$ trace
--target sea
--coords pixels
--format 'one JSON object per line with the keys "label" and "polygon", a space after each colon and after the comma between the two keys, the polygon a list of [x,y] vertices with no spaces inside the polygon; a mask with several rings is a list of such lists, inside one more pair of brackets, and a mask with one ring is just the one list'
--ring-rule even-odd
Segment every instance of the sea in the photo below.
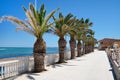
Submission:
{"label": "sea", "polygon": [[[19,57],[24,56],[32,56],[33,54],[33,48],[31,47],[0,47],[0,59],[5,58]],[[58,52],[58,47],[47,47],[46,52],[46,54],[57,54]],[[67,48],[67,50],[68,50],[68,49]]]}

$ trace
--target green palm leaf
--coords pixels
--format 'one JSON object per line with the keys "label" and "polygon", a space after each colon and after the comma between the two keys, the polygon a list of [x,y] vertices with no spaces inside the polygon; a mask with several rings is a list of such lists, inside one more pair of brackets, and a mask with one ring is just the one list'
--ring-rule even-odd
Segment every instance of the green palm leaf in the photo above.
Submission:
{"label": "green palm leaf", "polygon": [[59,13],[59,18],[55,18],[53,15],[53,17],[55,24],[52,28],[54,29],[54,33],[60,37],[64,37],[68,32],[70,30],[69,26],[72,24],[70,22],[73,16],[70,14],[69,14],[64,17],[62,13]]}
{"label": "green palm leaf", "polygon": [[48,32],[49,26],[50,28],[53,23],[50,23],[48,24],[49,19],[53,16],[55,12],[59,10],[60,9],[57,9],[53,11],[49,14],[46,16],[46,10],[44,8],[44,4],[41,5],[40,11],[38,11],[34,8],[33,4],[30,4],[29,6],[29,10],[24,7],[23,8],[23,9],[25,12],[27,19],[24,21],[22,21],[12,16],[2,16],[4,17],[0,18],[0,22],[2,22],[4,20],[8,20],[18,25],[19,26],[21,27],[17,27],[16,30],[20,30],[25,31],[31,34],[32,34],[38,38],[43,36],[43,35],[47,30]]}

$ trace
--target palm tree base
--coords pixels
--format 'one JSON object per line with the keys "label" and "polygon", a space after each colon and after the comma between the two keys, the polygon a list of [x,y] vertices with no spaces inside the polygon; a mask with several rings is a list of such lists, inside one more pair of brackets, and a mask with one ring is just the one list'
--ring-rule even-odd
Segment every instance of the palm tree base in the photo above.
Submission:
{"label": "palm tree base", "polygon": [[77,57],[81,57],[81,55],[79,56],[75,56]]}
{"label": "palm tree base", "polygon": [[75,59],[75,57],[73,58],[69,58],[71,59]]}
{"label": "palm tree base", "polygon": [[66,61],[59,61],[57,62],[56,63],[56,64],[67,63]]}
{"label": "palm tree base", "polygon": [[48,70],[46,69],[44,69],[40,71],[33,71],[33,73],[38,73],[43,72]]}

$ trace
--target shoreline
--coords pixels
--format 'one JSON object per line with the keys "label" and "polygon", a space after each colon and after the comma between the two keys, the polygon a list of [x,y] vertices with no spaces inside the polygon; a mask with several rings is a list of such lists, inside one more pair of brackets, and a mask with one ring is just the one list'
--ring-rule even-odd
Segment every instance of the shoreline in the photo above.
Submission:
{"label": "shoreline", "polygon": [[[33,51],[32,47],[0,47],[0,59],[11,58],[23,57],[28,56],[33,56]],[[58,54],[59,52],[58,51],[58,47],[47,47],[46,49],[47,49],[46,51],[46,55],[53,54]],[[66,52],[67,50],[67,52],[71,50],[68,48],[67,48]]]}
{"label": "shoreline", "polygon": [[[0,62],[12,60],[18,60],[19,58],[26,57],[33,58],[32,54],[31,56],[22,56],[12,57],[4,58],[0,58]],[[58,55],[60,53],[49,53],[45,55],[47,56],[45,57],[53,55]],[[65,55],[66,54],[70,53],[70,49],[69,51],[66,51]]]}

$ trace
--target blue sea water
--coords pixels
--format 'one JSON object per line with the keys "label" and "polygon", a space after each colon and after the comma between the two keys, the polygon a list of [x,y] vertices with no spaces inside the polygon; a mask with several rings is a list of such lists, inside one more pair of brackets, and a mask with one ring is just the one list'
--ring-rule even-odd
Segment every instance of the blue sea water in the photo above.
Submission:
{"label": "blue sea water", "polygon": [[[33,48],[29,47],[0,47],[0,58],[9,58],[14,57],[27,56],[32,56],[33,52]],[[58,53],[58,48],[56,47],[48,47],[46,51],[47,54],[53,54]]]}

